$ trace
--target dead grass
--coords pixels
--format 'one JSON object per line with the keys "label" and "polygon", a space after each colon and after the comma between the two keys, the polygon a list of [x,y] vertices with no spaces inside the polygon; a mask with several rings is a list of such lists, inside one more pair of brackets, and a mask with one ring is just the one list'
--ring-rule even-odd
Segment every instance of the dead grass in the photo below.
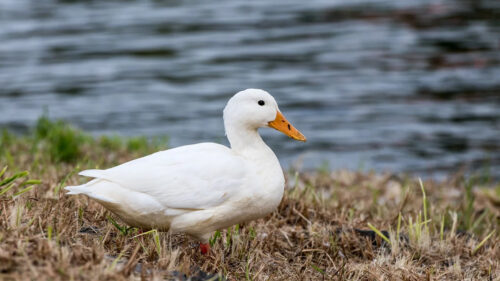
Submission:
{"label": "dead grass", "polygon": [[[64,125],[49,122],[43,133],[18,138],[5,132],[0,141],[0,170],[8,166],[0,182],[17,174],[21,176],[9,183],[0,183],[0,280],[184,280],[182,274],[199,276],[191,280],[205,280],[199,271],[217,274],[231,280],[498,280],[500,276],[500,186],[487,178],[454,176],[443,182],[425,181],[421,186],[418,180],[386,174],[362,173],[346,171],[298,173],[288,173],[286,196],[277,210],[265,218],[216,233],[212,240],[213,247],[210,256],[200,256],[196,243],[182,235],[152,232],[138,236],[137,229],[129,229],[98,204],[82,196],[65,196],[60,188],[68,184],[78,184],[85,180],[75,175],[75,171],[87,168],[108,167],[153,151],[162,146],[137,139],[130,141],[113,138],[94,139]],[[75,143],[67,147],[64,138]],[[62,141],[58,139],[58,130],[63,132]],[[18,174],[27,170],[29,175]]]}

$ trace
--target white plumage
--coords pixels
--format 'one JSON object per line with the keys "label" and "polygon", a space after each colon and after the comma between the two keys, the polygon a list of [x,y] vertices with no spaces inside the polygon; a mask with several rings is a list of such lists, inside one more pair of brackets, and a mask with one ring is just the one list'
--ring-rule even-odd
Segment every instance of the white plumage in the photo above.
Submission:
{"label": "white plumage", "polygon": [[183,146],[159,152],[104,170],[84,170],[79,175],[95,178],[84,185],[65,187],[69,194],[84,194],[97,201],[118,216],[129,225],[147,229],[155,228],[160,230],[186,233],[203,242],[207,242],[212,232],[218,229],[226,228],[234,224],[262,217],[274,210],[281,201],[284,188],[284,176],[278,160],[273,152],[263,141],[257,131],[259,127],[271,126],[296,139],[305,141],[305,137],[288,123],[281,114],[273,97],[263,90],[249,89],[238,93],[230,99],[224,111],[224,124],[231,148],[216,143],[203,143]]}

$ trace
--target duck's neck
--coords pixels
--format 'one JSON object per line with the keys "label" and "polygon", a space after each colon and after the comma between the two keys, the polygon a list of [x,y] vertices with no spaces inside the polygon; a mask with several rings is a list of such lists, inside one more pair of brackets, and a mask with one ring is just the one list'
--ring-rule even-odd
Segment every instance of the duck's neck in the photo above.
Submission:
{"label": "duck's neck", "polygon": [[226,132],[231,148],[234,152],[243,156],[249,159],[254,159],[271,158],[276,159],[276,157],[272,151],[265,143],[262,139],[256,128],[248,128],[239,126],[237,127],[230,127],[226,127]]}

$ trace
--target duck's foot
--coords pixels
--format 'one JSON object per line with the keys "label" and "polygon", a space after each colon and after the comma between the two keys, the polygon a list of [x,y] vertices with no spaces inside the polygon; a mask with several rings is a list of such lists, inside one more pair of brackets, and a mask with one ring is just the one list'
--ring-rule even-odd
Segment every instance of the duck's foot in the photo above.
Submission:
{"label": "duck's foot", "polygon": [[201,253],[204,255],[208,254],[208,253],[210,250],[210,244],[208,243],[200,243],[200,245],[199,245]]}

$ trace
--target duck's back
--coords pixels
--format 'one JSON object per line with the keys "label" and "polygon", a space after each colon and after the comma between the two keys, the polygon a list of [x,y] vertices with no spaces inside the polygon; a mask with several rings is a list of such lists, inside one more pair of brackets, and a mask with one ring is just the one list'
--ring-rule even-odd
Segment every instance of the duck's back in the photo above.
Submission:
{"label": "duck's back", "polygon": [[[85,185],[66,188],[73,194],[83,193],[99,201],[116,213],[125,211],[144,215],[150,214],[174,215],[188,211],[208,209],[219,205],[229,198],[242,187],[246,176],[245,161],[233,154],[230,149],[222,145],[211,143],[200,143],[158,152],[120,165],[106,170],[87,170],[80,173],[81,175],[96,178]],[[114,205],[118,206],[123,210],[113,210]]]}

